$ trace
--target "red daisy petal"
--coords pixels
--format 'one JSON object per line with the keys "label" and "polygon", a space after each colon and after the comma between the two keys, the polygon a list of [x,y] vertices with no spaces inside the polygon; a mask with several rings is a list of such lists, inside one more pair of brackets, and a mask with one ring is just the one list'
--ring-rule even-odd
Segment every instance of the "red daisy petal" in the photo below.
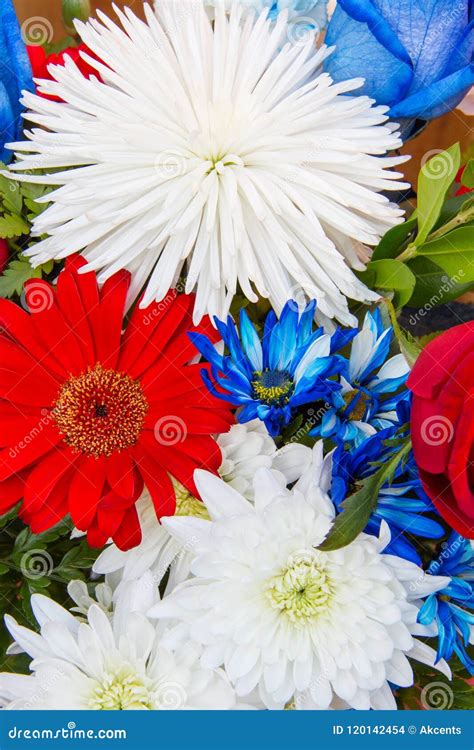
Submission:
{"label": "red daisy petal", "polygon": [[149,492],[158,518],[163,516],[174,515],[176,508],[176,500],[175,493],[172,482],[167,472],[154,459],[152,455],[139,446],[134,451],[136,457],[139,470],[146,486]]}
{"label": "red daisy petal", "polygon": [[62,441],[62,437],[54,424],[48,422],[43,429],[38,429],[30,432],[26,432],[22,440],[15,445],[0,451],[0,481],[18,472],[49,452],[53,448]]}
{"label": "red daisy petal", "polygon": [[108,458],[106,464],[107,480],[112,489],[118,494],[124,498],[134,496],[136,492],[136,474],[133,460],[129,454],[125,452],[113,454]]}
{"label": "red daisy petal", "polygon": [[63,316],[74,331],[84,355],[84,362],[86,366],[95,363],[96,359],[94,342],[87,312],[82,299],[75,274],[66,272],[59,274],[57,285],[57,302]]}
{"label": "red daisy petal", "polygon": [[100,313],[100,326],[96,326],[95,330],[98,359],[104,367],[115,369],[120,352],[123,318],[127,294],[130,284],[130,274],[125,271],[121,271],[106,281],[101,292]]}
{"label": "red daisy petal", "polygon": [[[222,454],[211,434],[227,430],[233,419],[229,405],[209,394],[201,379],[202,366],[186,364],[196,354],[188,338],[194,297],[170,293],[169,299],[144,311],[137,308],[122,335],[124,306],[130,278],[126,271],[113,275],[99,292],[95,272],[82,273],[85,261],[77,257],[68,258],[55,288],[37,279],[26,285],[31,315],[0,299],[0,355],[8,363],[0,373],[0,430],[5,446],[0,452],[0,480],[8,480],[7,507],[23,494],[22,518],[36,531],[45,530],[69,513],[77,526],[87,532],[89,543],[102,547],[110,535],[123,550],[140,542],[141,534],[135,505],[146,483],[158,515],[173,515],[176,502],[171,475],[196,495],[193,478],[195,468],[218,469]],[[184,434],[175,445],[162,444],[155,436],[158,420],[168,419],[170,414],[184,425]],[[208,320],[200,330],[210,331]]]}
{"label": "red daisy petal", "polygon": [[20,347],[29,353],[34,360],[42,362],[47,367],[51,374],[55,374],[62,378],[67,375],[67,371],[63,366],[48,350],[37,337],[36,332],[31,323],[31,316],[23,310],[17,305],[5,299],[0,299],[0,331],[2,331],[3,336],[7,335],[17,342]]}
{"label": "red daisy petal", "polygon": [[64,475],[73,468],[75,463],[80,459],[80,455],[73,453],[69,447],[61,447],[52,451],[38,464],[33,469],[29,474],[25,484],[24,499],[25,506],[27,506],[29,511],[33,512],[43,504],[48,502],[48,499],[59,481],[64,482]]}
{"label": "red daisy petal", "polygon": [[113,540],[119,549],[126,551],[140,544],[142,536],[138,515],[135,506],[131,506],[125,514],[122,523],[117,531],[113,536]]}
{"label": "red daisy petal", "polygon": [[67,484],[65,480],[64,482],[58,482],[49,496],[47,504],[42,505],[40,509],[30,512],[27,507],[22,506],[19,515],[30,527],[33,533],[39,534],[51,528],[61,521],[68,514],[67,495]]}
{"label": "red daisy petal", "polygon": [[23,477],[20,475],[15,475],[0,483],[0,512],[2,515],[9,511],[22,498],[23,490]]}
{"label": "red daisy petal", "polygon": [[104,486],[106,474],[105,465],[105,457],[97,458],[82,457],[77,463],[75,473],[69,489],[68,501],[70,514],[75,525],[81,530],[85,531],[90,524],[96,513],[98,504],[100,500]]}
{"label": "red daisy petal", "polygon": [[177,329],[186,317],[190,318],[189,312],[193,301],[191,296],[183,295],[177,297],[172,304],[155,303],[145,310],[136,307],[126,330],[119,365],[120,369],[124,368],[134,377],[140,377],[158,358],[162,358],[163,348],[172,336],[177,335]]}
{"label": "red daisy petal", "polygon": [[39,280],[29,280],[25,285],[27,303],[31,313],[31,322],[37,333],[38,338],[43,341],[46,347],[63,366],[67,372],[79,372],[83,369],[85,362],[83,354],[74,330],[70,328],[55,300],[55,292],[49,283]]}

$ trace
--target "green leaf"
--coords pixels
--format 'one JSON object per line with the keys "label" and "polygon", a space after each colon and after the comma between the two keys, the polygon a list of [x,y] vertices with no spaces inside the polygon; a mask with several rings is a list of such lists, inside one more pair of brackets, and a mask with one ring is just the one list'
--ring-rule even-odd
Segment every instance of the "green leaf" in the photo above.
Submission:
{"label": "green leaf", "polygon": [[389,258],[396,258],[401,252],[417,225],[417,219],[414,213],[410,218],[402,224],[397,225],[391,228],[383,237],[373,253],[372,261],[376,261]]}
{"label": "green leaf", "polygon": [[472,223],[460,227],[436,239],[426,243],[418,248],[418,255],[427,257],[438,265],[453,278],[457,279],[461,278],[462,283],[470,283],[474,281],[474,229]]}
{"label": "green leaf", "polygon": [[402,443],[398,451],[373,474],[361,482],[358,490],[343,501],[342,506],[342,512],[337,516],[333,526],[326,540],[318,548],[325,551],[332,551],[350,544],[365,528],[372,513],[376,508],[380,491],[383,485],[391,480],[397,468],[408,454],[411,448],[411,441],[408,436]]}
{"label": "green leaf", "polygon": [[[0,174],[0,192],[2,196],[4,208],[10,212],[17,215],[21,214],[22,206],[22,197],[20,189],[20,184],[14,180],[10,180],[3,175]],[[0,164],[0,169],[5,167],[1,162]]]}
{"label": "green leaf", "polygon": [[394,306],[398,308],[404,306],[411,296],[416,282],[415,277],[410,269],[403,263],[397,260],[387,258],[373,261],[368,264],[367,270],[359,275],[359,276],[369,288],[385,291],[392,291],[395,293],[394,302]]}
{"label": "green leaf", "polygon": [[0,278],[0,297],[11,297],[15,295],[21,295],[24,283],[28,280],[34,278],[41,278],[42,274],[42,268],[40,267],[33,269],[27,259],[21,258],[10,262],[9,266],[5,270],[3,274]]}
{"label": "green leaf", "polygon": [[430,160],[425,163],[420,172],[418,180],[418,199],[417,203],[418,223],[418,232],[417,245],[423,243],[434,226],[439,216],[448,191],[459,169],[461,158],[459,142],[444,152],[435,154]]}
{"label": "green leaf", "polygon": [[470,189],[474,189],[474,159],[471,159],[466,165],[462,175],[461,181],[462,185]]}
{"label": "green leaf", "polygon": [[22,217],[15,214],[4,214],[0,219],[0,237],[7,238],[19,237],[30,232],[30,226]]}
{"label": "green leaf", "polygon": [[440,304],[444,304],[457,298],[472,288],[472,283],[464,281],[464,274],[452,277],[443,269],[427,257],[420,256],[409,261],[408,265],[416,277],[416,285],[408,304],[411,307],[419,308],[419,316],[424,317],[427,311]]}

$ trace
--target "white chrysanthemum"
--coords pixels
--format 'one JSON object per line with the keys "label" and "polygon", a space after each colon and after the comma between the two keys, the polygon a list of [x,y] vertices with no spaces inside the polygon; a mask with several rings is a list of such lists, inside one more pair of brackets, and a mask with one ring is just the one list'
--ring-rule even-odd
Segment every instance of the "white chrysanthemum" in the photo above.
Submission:
{"label": "white chrysanthemum", "polygon": [[205,708],[214,709],[229,709],[235,706],[234,692],[222,671],[205,668],[200,665],[201,646],[188,642],[174,652],[163,645],[167,629],[165,625],[151,622],[145,614],[157,597],[152,575],[148,573],[139,580],[122,584],[118,591],[111,620],[98,604],[88,607],[87,622],[82,621],[49,598],[35,594],[31,600],[33,611],[41,629],[40,635],[21,626],[11,617],[6,618],[7,627],[18,645],[32,657],[31,675],[0,673],[0,704],[9,709],[113,710],[140,709],[144,710]]}
{"label": "white chrysanthemum", "polygon": [[124,30],[105,16],[76,26],[82,38],[103,63],[84,55],[103,80],[84,78],[72,60],[49,69],[55,80],[41,82],[41,91],[58,96],[64,103],[24,93],[27,119],[41,126],[27,133],[28,140],[14,145],[18,159],[12,170],[43,170],[47,174],[23,175],[21,179],[60,186],[45,198],[53,204],[34,220],[34,236],[50,235],[26,250],[35,265],[81,251],[89,269],[98,269],[101,283],[122,267],[132,271],[132,298],[147,284],[141,306],[163,298],[182,272],[186,274],[186,291],[196,290],[195,321],[207,312],[223,318],[239,285],[249,301],[268,296],[278,313],[288,298],[316,297],[320,313],[355,325],[345,297],[367,301],[377,299],[355,276],[349,267],[363,268],[354,246],[375,245],[386,230],[401,220],[402,211],[378,191],[399,189],[393,167],[405,159],[382,155],[402,145],[394,124],[387,123],[386,107],[374,106],[366,96],[345,96],[363,84],[362,78],[335,84],[320,70],[328,49],[317,50],[311,39],[304,44],[288,42],[286,12],[274,22],[250,15],[240,24],[242,9],[234,4],[229,18],[219,6],[213,28],[200,1],[164,0],[157,5],[157,15],[145,5],[147,24],[127,10],[116,9]]}
{"label": "white chrysanthemum", "polygon": [[[327,708],[343,701],[345,706],[360,709],[397,707],[388,682],[400,686],[413,684],[413,671],[407,656],[434,665],[436,652],[412,636],[429,632],[416,623],[420,602],[412,600],[409,583],[415,581],[414,591],[417,598],[442,588],[448,579],[424,575],[419,567],[395,556],[380,554],[389,540],[386,524],[379,539],[363,533],[347,547],[329,553],[317,550],[332,525],[333,506],[323,489],[307,492],[308,477],[306,473],[291,492],[284,489],[273,472],[263,469],[256,473],[255,506],[210,473],[196,472],[195,477],[213,523],[193,518],[167,518],[162,521],[183,545],[193,537],[195,556],[191,569],[195,577],[181,584],[149,613],[179,620],[189,628],[189,637],[203,644],[202,664],[213,668],[223,665],[240,697],[257,688],[261,699],[268,708],[281,708],[292,702],[298,708]],[[315,455],[311,464],[314,485],[325,475],[321,448],[319,458]]]}
{"label": "white chrysanthemum", "polygon": [[[158,520],[148,492],[145,490],[137,505],[142,533],[142,541],[136,548],[123,552],[113,542],[100,554],[93,567],[94,573],[107,575],[120,572],[124,580],[130,580],[142,575],[147,569],[151,569],[157,584],[161,581],[165,574],[169,571],[168,591],[188,576],[192,557],[192,548],[189,544],[183,547]],[[253,478],[258,468],[270,468],[276,455],[276,446],[262,422],[257,419],[245,424],[233,425],[228,433],[218,435],[217,442],[222,452],[222,461],[219,471],[220,476],[249,500],[253,499]],[[202,502],[192,497],[182,485],[175,483],[175,489],[177,501],[176,515],[188,515],[203,518],[208,518],[207,510]]]}

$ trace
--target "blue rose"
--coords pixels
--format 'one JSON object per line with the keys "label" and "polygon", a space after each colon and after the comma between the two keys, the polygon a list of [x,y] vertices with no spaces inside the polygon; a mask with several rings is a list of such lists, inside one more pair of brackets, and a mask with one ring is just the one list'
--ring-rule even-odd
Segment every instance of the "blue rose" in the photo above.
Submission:
{"label": "blue rose", "polygon": [[13,5],[11,0],[0,0],[0,159],[5,162],[11,159],[12,153],[5,149],[5,143],[17,140],[20,136],[22,128],[22,122],[21,113],[23,108],[19,100],[23,89],[34,91],[31,66]]}
{"label": "blue rose", "polygon": [[472,20],[472,0],[340,0],[328,27],[326,41],[328,45],[336,45],[336,49],[326,62],[325,68],[335,81],[356,77],[365,78],[364,88],[359,89],[380,103],[389,105],[391,117],[428,120],[446,113],[457,105],[474,83],[473,53],[474,31]]}

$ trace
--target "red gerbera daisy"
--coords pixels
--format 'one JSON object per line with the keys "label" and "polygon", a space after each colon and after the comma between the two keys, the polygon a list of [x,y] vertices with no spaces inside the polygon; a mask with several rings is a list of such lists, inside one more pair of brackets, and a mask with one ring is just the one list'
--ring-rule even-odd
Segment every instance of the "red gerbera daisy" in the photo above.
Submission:
{"label": "red gerbera daisy", "polygon": [[125,270],[112,276],[99,291],[95,273],[77,273],[84,261],[76,258],[68,262],[55,287],[35,279],[24,285],[29,314],[8,300],[0,300],[0,512],[5,512],[23,497],[20,515],[36,534],[47,530],[69,513],[78,528],[87,532],[91,546],[102,546],[110,536],[122,550],[137,545],[142,537],[135,505],[145,485],[151,495],[158,517],[175,513],[175,496],[171,476],[197,496],[192,474],[197,467],[217,472],[222,456],[212,434],[226,432],[235,419],[228,405],[210,395],[199,374],[204,365],[190,363],[197,353],[186,332],[199,329],[216,336],[209,320],[196,329],[192,324],[193,297],[171,291],[167,299],[144,310],[136,308],[122,334],[124,308],[130,276]]}

